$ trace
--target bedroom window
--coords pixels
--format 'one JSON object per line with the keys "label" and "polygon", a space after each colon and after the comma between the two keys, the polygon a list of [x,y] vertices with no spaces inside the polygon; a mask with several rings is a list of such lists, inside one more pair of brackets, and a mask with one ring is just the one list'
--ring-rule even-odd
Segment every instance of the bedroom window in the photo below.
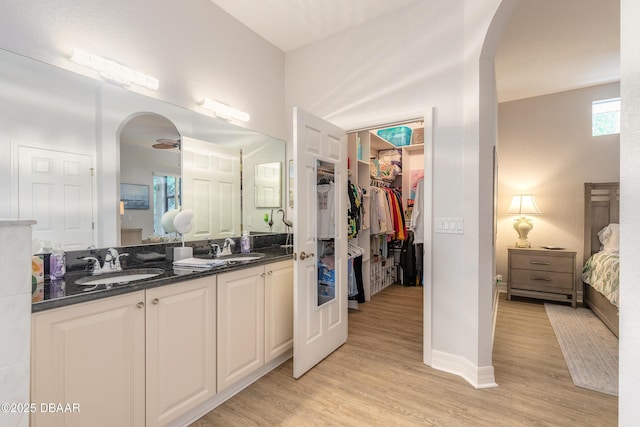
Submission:
{"label": "bedroom window", "polygon": [[601,100],[592,102],[592,136],[600,136],[620,133],[620,98],[615,98],[613,99]]}

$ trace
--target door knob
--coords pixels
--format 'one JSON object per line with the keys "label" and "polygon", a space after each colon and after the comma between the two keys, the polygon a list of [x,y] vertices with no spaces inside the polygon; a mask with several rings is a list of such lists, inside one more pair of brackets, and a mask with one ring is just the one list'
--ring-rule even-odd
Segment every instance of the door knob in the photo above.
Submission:
{"label": "door knob", "polygon": [[154,298],[152,301],[153,304],[156,305],[159,303],[159,299],[158,298]]}
{"label": "door knob", "polygon": [[300,259],[303,260],[307,258],[309,258],[314,257],[314,253],[310,253],[308,254],[303,251],[300,254]]}
{"label": "door knob", "polygon": [[144,302],[138,302],[136,305],[137,308],[143,308],[144,306]]}

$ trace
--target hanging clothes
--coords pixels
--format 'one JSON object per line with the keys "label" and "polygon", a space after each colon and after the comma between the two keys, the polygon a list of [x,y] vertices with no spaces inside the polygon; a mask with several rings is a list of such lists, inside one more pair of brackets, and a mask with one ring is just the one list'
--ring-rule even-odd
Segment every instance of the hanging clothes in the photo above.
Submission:
{"label": "hanging clothes", "polygon": [[348,281],[348,295],[350,299],[357,300],[358,303],[364,303],[365,300],[362,271],[362,261],[365,250],[349,242],[348,247],[348,266],[349,270]]}
{"label": "hanging clothes", "polygon": [[417,183],[414,204],[410,224],[410,228],[413,232],[414,236],[414,241],[416,244],[420,243],[420,244],[424,243],[424,214],[423,210],[424,200],[424,179],[420,179]]}
{"label": "hanging clothes", "polygon": [[334,182],[329,182],[327,183],[317,185],[317,222],[317,237],[320,239],[335,238],[335,186]]}
{"label": "hanging clothes", "polygon": [[408,238],[403,243],[400,256],[400,265],[402,269],[402,284],[405,286],[414,286],[416,281],[416,273],[417,275],[416,264],[415,247],[414,245],[413,234],[410,232]]}
{"label": "hanging clothes", "polygon": [[357,237],[358,233],[363,228],[363,199],[364,191],[359,187],[349,182],[348,187],[349,206],[348,215],[349,228],[348,229],[348,237],[351,238]]}

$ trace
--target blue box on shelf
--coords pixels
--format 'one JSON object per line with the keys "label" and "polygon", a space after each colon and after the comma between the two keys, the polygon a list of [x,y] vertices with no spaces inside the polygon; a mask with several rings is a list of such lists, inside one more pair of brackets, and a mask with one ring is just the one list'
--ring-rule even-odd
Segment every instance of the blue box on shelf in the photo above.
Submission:
{"label": "blue box on shelf", "polygon": [[398,126],[389,128],[381,129],[377,131],[377,135],[387,141],[396,146],[403,146],[410,145],[412,133],[412,129],[406,126]]}

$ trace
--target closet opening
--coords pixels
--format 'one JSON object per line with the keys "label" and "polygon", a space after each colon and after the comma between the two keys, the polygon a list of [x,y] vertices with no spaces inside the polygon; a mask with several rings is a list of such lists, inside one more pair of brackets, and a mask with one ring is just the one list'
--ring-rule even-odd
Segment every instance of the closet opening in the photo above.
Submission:
{"label": "closet opening", "polygon": [[358,305],[370,300],[374,295],[390,285],[423,286],[424,198],[424,120],[420,118],[349,131],[347,135],[348,150],[349,198],[349,236],[348,247],[349,269],[348,280],[349,308],[357,311]]}

